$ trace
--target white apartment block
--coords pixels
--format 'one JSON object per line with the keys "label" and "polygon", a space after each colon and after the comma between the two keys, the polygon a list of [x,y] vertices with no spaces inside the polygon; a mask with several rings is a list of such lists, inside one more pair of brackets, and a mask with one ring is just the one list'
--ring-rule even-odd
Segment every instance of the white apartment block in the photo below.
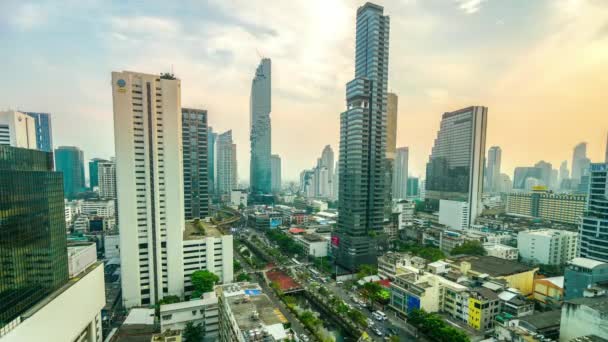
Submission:
{"label": "white apartment block", "polygon": [[169,294],[183,297],[184,290],[183,257],[182,253],[184,224],[183,215],[184,210],[182,160],[181,81],[171,77],[125,71],[112,73],[112,83],[116,168],[116,182],[119,218],[123,304],[127,307],[151,305]]}
{"label": "white apartment block", "polygon": [[399,213],[398,226],[398,230],[402,230],[409,226],[413,225],[415,208],[415,203],[411,201],[407,201],[403,200],[396,203],[393,208],[393,212]]}
{"label": "white apartment block", "polygon": [[105,198],[112,199],[116,198],[116,165],[114,161],[103,161],[98,163],[98,178],[99,194],[101,198]]}
{"label": "white apartment block", "polygon": [[247,207],[247,201],[248,195],[246,190],[233,189],[232,191],[231,189],[230,202],[232,207],[237,208],[242,204],[245,207]]}
{"label": "white apartment block", "polygon": [[179,331],[183,331],[188,323],[192,322],[195,325],[200,324],[203,328],[204,341],[215,341],[219,333],[219,318],[218,299],[214,291],[208,293],[204,293],[202,298],[178,303],[161,305],[160,310],[160,317],[161,333],[168,330]]}
{"label": "white apartment block", "polygon": [[483,246],[488,256],[492,256],[503,259],[508,260],[518,260],[518,250],[517,248],[501,244],[493,243],[484,243]]}
{"label": "white apartment block", "polygon": [[542,264],[559,265],[566,263],[578,255],[578,245],[579,237],[577,232],[549,229],[540,229],[538,230],[531,230],[519,232],[517,240],[519,252],[523,261]]}
{"label": "white apartment block", "polygon": [[325,257],[328,255],[330,240],[329,242],[329,238],[326,238],[318,234],[313,233],[311,234],[297,235],[292,238],[295,240],[293,241],[302,246],[306,254],[306,255],[316,257]]}
{"label": "white apartment block", "polygon": [[16,111],[0,111],[0,145],[9,145],[15,147],[33,149],[37,149],[37,137],[35,125],[35,119],[23,113]]}
{"label": "white apartment block", "polygon": [[469,228],[469,205],[467,202],[447,200],[440,200],[439,211],[439,223],[447,226],[450,228],[458,230],[463,230]]}
{"label": "white apartment block", "polygon": [[107,218],[111,218],[115,216],[115,204],[114,200],[86,200],[81,203],[80,207],[81,209],[81,213],[85,214],[89,216],[97,216]]}

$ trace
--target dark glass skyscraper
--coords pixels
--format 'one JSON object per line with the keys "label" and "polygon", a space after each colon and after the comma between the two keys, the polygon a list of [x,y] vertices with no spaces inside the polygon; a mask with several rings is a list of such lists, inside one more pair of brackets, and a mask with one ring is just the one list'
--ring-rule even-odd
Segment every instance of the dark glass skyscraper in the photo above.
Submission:
{"label": "dark glass skyscraper", "polygon": [[63,190],[61,173],[53,171],[53,160],[52,153],[0,145],[0,328],[14,319],[47,295],[61,286],[68,280],[68,272]]}
{"label": "dark glass skyscraper", "polygon": [[34,119],[35,123],[37,146],[39,150],[47,152],[53,152],[52,133],[51,117],[49,113],[27,112],[23,112]]}
{"label": "dark glass skyscraper", "polygon": [[55,151],[55,162],[56,170],[63,173],[64,195],[66,198],[71,199],[84,190],[85,186],[84,165],[84,159],[82,150],[72,146],[60,146]]}
{"label": "dark glass skyscraper", "polygon": [[383,14],[383,7],[371,3],[367,3],[357,10],[355,79],[349,82],[346,87],[347,110],[340,115],[339,194],[338,210],[339,214],[336,233],[332,236],[335,260],[338,265],[348,270],[356,270],[361,264],[373,264],[377,263],[378,236],[382,233],[386,192],[387,114],[387,96],[389,37],[389,17]]}
{"label": "dark glass skyscraper", "polygon": [[208,185],[208,189],[210,194],[215,192],[216,166],[216,147],[215,147],[218,134],[213,132],[212,126],[208,126],[208,178],[209,180]]}
{"label": "dark glass skyscraper", "polygon": [[208,170],[208,151],[207,112],[206,110],[182,108],[182,131],[183,153],[184,208],[186,220],[208,217],[209,209],[209,196],[208,189],[209,185]]}
{"label": "dark glass skyscraper", "polygon": [[89,169],[89,186],[92,190],[95,187],[99,186],[99,163],[102,162],[106,162],[108,161],[103,159],[97,158],[93,158],[95,159],[90,160],[88,165]]}
{"label": "dark glass skyscraper", "polygon": [[263,58],[256,70],[255,76],[252,82],[250,105],[250,142],[251,146],[250,173],[251,192],[255,193],[271,193],[271,124],[270,120],[271,104],[271,60],[267,58]]}
{"label": "dark glass skyscraper", "polygon": [[608,262],[608,163],[593,163],[590,167],[589,183],[587,189],[587,206],[582,218],[582,222],[580,226],[580,256],[604,262]]}

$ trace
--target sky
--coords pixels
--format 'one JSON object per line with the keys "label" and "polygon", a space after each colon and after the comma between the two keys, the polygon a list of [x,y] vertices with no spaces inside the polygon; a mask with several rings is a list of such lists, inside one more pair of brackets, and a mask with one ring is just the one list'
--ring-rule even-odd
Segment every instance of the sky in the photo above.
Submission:
{"label": "sky", "polygon": [[[246,182],[249,174],[249,94],[254,71],[262,56],[272,58],[272,150],[283,159],[283,180],[297,180],[301,170],[312,167],[327,143],[338,153],[339,115],[345,108],[345,84],[354,77],[354,44],[356,8],[364,2],[333,0],[252,1],[248,0],[151,1],[57,0],[42,1],[2,0],[0,4],[0,66],[1,74],[0,109],[52,112],[54,146],[73,145],[84,149],[85,159],[114,156],[111,71],[129,70],[150,73],[173,71],[182,82],[182,106],[208,109],[209,123],[217,133],[232,129],[237,148],[239,179]],[[514,166],[530,166],[540,160],[550,161],[555,169],[563,159],[571,163],[573,146],[582,141],[588,142],[588,155],[592,161],[602,162],[608,128],[608,0],[378,0],[390,17],[389,90],[399,95],[397,145],[410,147],[410,175],[422,175],[438,129],[442,113],[471,105],[488,106],[487,148],[498,144],[502,149],[502,171],[512,176]]]}

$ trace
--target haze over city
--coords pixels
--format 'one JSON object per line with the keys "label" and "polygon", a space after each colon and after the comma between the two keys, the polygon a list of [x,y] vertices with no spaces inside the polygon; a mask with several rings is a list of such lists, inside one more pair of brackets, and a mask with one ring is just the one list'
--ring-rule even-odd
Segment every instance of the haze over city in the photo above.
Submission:
{"label": "haze over city", "polygon": [[[354,32],[353,28],[358,1],[267,1],[263,7],[250,1],[150,2],[145,7],[125,2],[86,1],[40,2],[4,1],[0,4],[0,37],[3,42],[3,75],[12,82],[0,92],[2,108],[52,112],[55,146],[76,145],[84,150],[86,158],[114,156],[110,70],[133,70],[150,73],[173,71],[182,81],[182,106],[208,109],[210,125],[217,131],[232,130],[238,149],[239,180],[249,179],[249,94],[253,72],[261,56],[273,59],[272,150],[283,157],[283,179],[297,181],[300,170],[312,166],[326,143],[338,151],[339,117],[345,106],[344,84],[351,79],[354,68]],[[542,158],[557,167],[562,160],[571,161],[572,148],[581,141],[588,142],[588,156],[593,162],[603,158],[608,117],[605,113],[608,64],[608,2],[584,1],[411,0],[382,2],[392,18],[388,88],[399,96],[397,146],[410,146],[410,174],[422,176],[443,113],[471,105],[488,106],[487,147],[498,145],[503,149],[502,171],[512,176],[514,167],[532,165]]]}

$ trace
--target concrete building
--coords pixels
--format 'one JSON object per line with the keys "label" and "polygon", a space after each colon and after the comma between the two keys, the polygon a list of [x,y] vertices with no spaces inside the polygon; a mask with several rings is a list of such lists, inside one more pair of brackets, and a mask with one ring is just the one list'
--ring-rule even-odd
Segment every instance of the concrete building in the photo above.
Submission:
{"label": "concrete building", "polygon": [[[485,162],[485,148],[487,117],[487,107],[474,106],[451,112],[447,112],[443,114],[439,131],[426,167],[426,188],[425,201],[430,209],[442,211],[441,200],[446,204],[456,201],[461,202],[466,202],[468,213],[464,218],[465,222],[462,226],[469,227],[481,212]],[[454,206],[450,205],[448,210],[453,210]]]}
{"label": "concrete building", "polygon": [[585,173],[585,168],[588,167],[588,159],[586,154],[587,146],[587,142],[581,142],[575,146],[573,152],[572,164],[572,169],[571,178],[575,181],[579,182],[581,178]]}
{"label": "concrete building", "polygon": [[216,143],[218,136],[218,134],[214,132],[212,127],[208,125],[208,154],[207,152],[208,159],[208,189],[210,194],[214,194],[216,190]]}
{"label": "concrete building", "polygon": [[493,256],[501,259],[510,260],[518,260],[518,248],[496,243],[484,243],[483,246],[488,256]]}
{"label": "concrete building", "polygon": [[268,58],[263,58],[257,68],[252,83],[250,101],[250,141],[251,145],[250,166],[250,181],[252,193],[271,193],[271,121],[270,117],[271,109],[271,60]]}
{"label": "concrete building", "polygon": [[272,192],[277,193],[281,191],[282,185],[282,174],[281,169],[282,171],[281,159],[279,155],[273,154],[271,157],[271,179],[272,179],[271,183]]}
{"label": "concrete building", "polygon": [[99,186],[99,176],[98,174],[99,168],[98,166],[100,162],[107,161],[104,159],[99,158],[95,158],[90,160],[88,164],[89,176],[89,188],[92,190]]}
{"label": "concrete building", "polygon": [[127,308],[144,305],[152,305],[165,296],[172,295],[183,297],[184,285],[182,246],[182,236],[184,229],[182,147],[181,82],[171,75],[155,75],[126,71],[112,73],[112,82],[118,211],[120,230],[122,289],[123,305]]}
{"label": "concrete building", "polygon": [[99,162],[97,170],[98,174],[98,178],[99,196],[106,199],[116,199],[116,165],[114,160],[110,161],[103,161]]}
{"label": "concrete building", "polygon": [[110,262],[120,264],[120,238],[118,234],[105,234],[104,237],[104,258]]}
{"label": "concrete building", "polygon": [[535,279],[534,284],[534,292],[533,296],[535,300],[543,304],[548,305],[554,305],[557,307],[559,307],[564,299],[564,282],[565,276],[560,277],[540,278]]}
{"label": "concrete building", "polygon": [[579,237],[577,232],[551,229],[539,229],[535,230],[519,231],[517,239],[517,244],[521,258],[524,262],[528,262],[536,264],[557,265],[562,265],[576,257],[578,250]]}
{"label": "concrete building", "polygon": [[218,300],[214,291],[208,293],[204,293],[201,299],[197,299],[171,304],[165,304],[160,306],[160,320],[161,332],[170,331],[183,331],[188,323],[196,325],[200,324],[203,330],[203,341],[217,341],[219,333],[219,315]]}
{"label": "concrete building", "polygon": [[527,342],[530,341],[556,341],[559,335],[561,310],[553,310],[551,311],[537,313],[523,317],[514,317],[506,313],[502,313],[496,317],[497,324],[493,335],[496,340],[501,341]]}
{"label": "concrete building", "polygon": [[208,163],[208,151],[207,111],[202,109],[182,108],[182,130],[183,152],[184,216],[187,221],[196,218],[202,219],[209,216],[209,186]]}
{"label": "concrete building", "polygon": [[593,335],[605,340],[608,339],[608,296],[604,296],[597,298],[576,298],[565,301],[561,309],[560,330],[560,334],[559,341],[571,341],[578,337]]}
{"label": "concrete building", "polygon": [[447,226],[453,229],[459,230],[463,230],[469,228],[470,222],[469,217],[470,211],[468,202],[447,200],[442,199],[440,202],[439,219],[439,223]]}
{"label": "concrete building", "polygon": [[383,279],[387,279],[394,280],[399,275],[407,271],[406,267],[412,267],[420,269],[425,269],[427,262],[425,259],[408,254],[392,252],[387,252],[378,258],[378,276]]}
{"label": "concrete building", "polygon": [[314,233],[309,233],[311,234],[306,234],[295,236],[293,238],[295,242],[303,247],[305,252],[307,256],[318,257],[324,257],[328,256],[329,243],[329,239],[322,236]]}
{"label": "concrete building", "polygon": [[556,194],[542,190],[534,190],[536,191],[521,193],[509,193],[507,197],[506,212],[509,215],[521,216],[537,218],[550,221],[571,224],[579,224],[585,207],[587,198],[586,195],[568,194]]}
{"label": "concrete building", "polygon": [[226,196],[230,194],[231,190],[236,188],[238,182],[237,165],[236,144],[233,143],[231,129],[221,134],[219,134],[216,143],[216,172],[215,176],[216,180],[217,194],[221,196]]}
{"label": "concrete building", "polygon": [[35,123],[36,138],[37,144],[37,149],[42,151],[49,152],[53,152],[52,126],[51,121],[51,114],[47,113],[37,112],[22,112],[25,114],[33,118]]}
{"label": "concrete building", "polygon": [[215,291],[219,300],[219,337],[220,341],[242,342],[262,340],[277,341],[289,341],[292,337],[284,326],[288,321],[275,306],[268,296],[264,294],[258,284],[252,283],[236,283],[217,286]]}
{"label": "concrete building", "polygon": [[24,113],[16,111],[0,111],[0,145],[9,145],[15,147],[31,149],[37,149],[36,131],[35,120],[31,117]]}
{"label": "concrete building", "polygon": [[247,191],[245,190],[233,189],[231,192],[230,199],[230,203],[233,208],[238,208],[242,205],[243,207],[247,207],[248,203],[247,201],[248,195]]}
{"label": "concrete building", "polygon": [[526,189],[526,183],[528,179],[533,179],[540,180],[542,171],[540,168],[532,167],[517,167],[514,169],[513,186],[514,189],[522,190]]}
{"label": "concrete building", "polygon": [[229,283],[233,281],[233,239],[232,235],[224,235],[214,226],[209,224],[205,224],[201,221],[186,221],[183,237],[183,257],[182,262],[183,272],[182,284],[184,291],[184,295],[188,296],[192,293],[193,289],[190,277],[192,273],[198,270],[206,270],[211,272],[218,276],[221,283]]}
{"label": "concrete building", "polygon": [[413,201],[401,200],[394,204],[393,209],[393,213],[398,215],[397,226],[398,230],[402,230],[409,226],[413,225],[414,219],[415,208],[415,204]]}
{"label": "concrete building", "polygon": [[499,182],[501,165],[502,151],[499,146],[492,146],[488,151],[487,165],[486,169],[485,178],[486,182],[484,192],[500,192]]}
{"label": "concrete building", "polygon": [[568,264],[564,272],[564,283],[565,299],[572,299],[582,297],[586,289],[600,283],[608,282],[608,263],[580,257],[578,257],[571,260]]}
{"label": "concrete building", "polygon": [[393,199],[404,199],[408,198],[408,169],[409,147],[401,147],[396,150],[396,155],[394,164],[393,185],[392,195]]}
{"label": "concrete building", "polygon": [[534,167],[540,169],[540,176],[539,180],[540,180],[542,185],[548,188],[552,188],[552,180],[551,182],[552,173],[553,167],[552,169],[552,164],[547,162],[543,160],[541,160],[534,165]]}
{"label": "concrete building", "polygon": [[101,199],[99,200],[85,200],[80,202],[80,213],[90,216],[98,216],[108,218],[115,218],[115,201],[110,199]]}
{"label": "concrete building", "polygon": [[77,194],[83,192],[85,189],[85,181],[84,160],[83,151],[77,147],[71,146],[61,146],[56,149],[54,154],[55,160],[55,167],[57,171],[62,172],[63,176],[64,192],[64,196],[69,199],[75,198]]}
{"label": "concrete building", "polygon": [[600,164],[592,164],[590,168],[588,199],[585,211],[583,214],[579,230],[580,234],[580,256],[605,262],[608,262],[608,224],[608,164],[602,163]]}
{"label": "concrete building", "polygon": [[338,207],[339,213],[337,227],[332,238],[333,253],[339,266],[349,271],[357,270],[361,264],[377,264],[378,240],[371,236],[382,232],[387,194],[386,184],[387,176],[386,167],[387,137],[387,97],[390,18],[384,14],[384,8],[369,2],[357,9],[355,78],[346,85],[347,110],[341,113],[340,118],[339,198]]}

